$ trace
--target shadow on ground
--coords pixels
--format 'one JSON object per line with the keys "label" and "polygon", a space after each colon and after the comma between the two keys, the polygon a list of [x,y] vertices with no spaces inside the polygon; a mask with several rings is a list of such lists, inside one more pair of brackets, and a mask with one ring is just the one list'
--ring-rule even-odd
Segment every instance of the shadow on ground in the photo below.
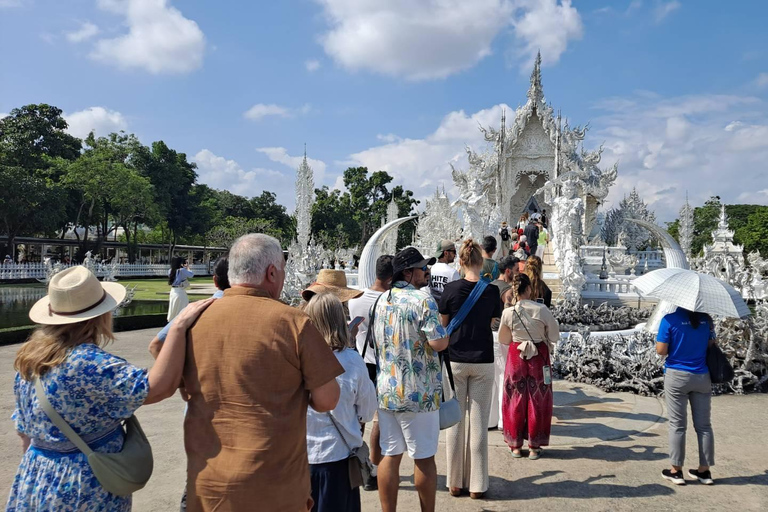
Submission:
{"label": "shadow on ground", "polygon": [[[563,473],[563,470],[543,471],[540,475],[525,477],[514,480],[508,480],[494,476],[490,476],[490,485],[484,501],[488,502],[513,500],[518,501],[533,500],[541,498],[567,498],[582,499],[605,498],[644,498],[656,496],[666,496],[674,494],[674,489],[661,483],[655,483],[636,485],[621,485],[602,482],[617,477],[613,475],[601,475],[588,477],[583,480],[571,479],[562,480],[542,481]],[[415,490],[411,477],[401,477],[401,490]],[[438,475],[437,492],[447,492],[446,485],[446,476]]]}

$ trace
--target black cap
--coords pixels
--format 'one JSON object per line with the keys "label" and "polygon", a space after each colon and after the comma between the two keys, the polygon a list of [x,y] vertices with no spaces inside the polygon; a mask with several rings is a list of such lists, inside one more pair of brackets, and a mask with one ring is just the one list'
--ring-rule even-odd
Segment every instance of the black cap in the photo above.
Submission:
{"label": "black cap", "polygon": [[407,269],[416,268],[420,268],[426,265],[433,265],[436,261],[435,257],[429,258],[424,258],[422,254],[414,247],[406,247],[396,254],[393,261],[393,271],[395,275]]}
{"label": "black cap", "polygon": [[508,269],[512,269],[519,264],[520,260],[518,257],[509,255],[503,258],[499,263],[499,267],[502,272]]}

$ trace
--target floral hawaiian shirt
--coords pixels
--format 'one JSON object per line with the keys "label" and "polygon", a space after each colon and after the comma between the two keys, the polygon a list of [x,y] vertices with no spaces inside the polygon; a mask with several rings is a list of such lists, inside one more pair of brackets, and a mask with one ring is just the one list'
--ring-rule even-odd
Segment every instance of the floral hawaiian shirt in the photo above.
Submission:
{"label": "floral hawaiian shirt", "polygon": [[442,391],[442,374],[437,354],[427,342],[446,337],[447,332],[440,322],[437,305],[429,292],[420,290],[404,282],[397,282],[390,293],[384,292],[376,306],[373,332],[376,343],[379,372],[377,379],[377,389],[380,408],[395,412],[431,412],[439,409]]}

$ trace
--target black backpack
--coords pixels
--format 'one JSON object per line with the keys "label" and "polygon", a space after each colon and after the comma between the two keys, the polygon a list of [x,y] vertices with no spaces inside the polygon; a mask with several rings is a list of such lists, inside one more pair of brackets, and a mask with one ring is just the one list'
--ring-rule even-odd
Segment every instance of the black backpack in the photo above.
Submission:
{"label": "black backpack", "polygon": [[507,228],[502,228],[500,234],[501,232],[501,238],[503,241],[507,241],[510,240],[510,236],[509,232]]}

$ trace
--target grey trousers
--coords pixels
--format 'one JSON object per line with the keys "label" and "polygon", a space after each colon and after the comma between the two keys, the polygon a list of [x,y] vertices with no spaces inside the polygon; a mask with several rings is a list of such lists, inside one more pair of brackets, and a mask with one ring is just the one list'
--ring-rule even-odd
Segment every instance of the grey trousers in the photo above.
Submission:
{"label": "grey trousers", "polygon": [[698,374],[672,369],[666,369],[664,383],[666,402],[669,419],[669,431],[670,461],[673,466],[684,466],[687,422],[687,409],[690,402],[694,427],[698,438],[699,460],[699,466],[713,466],[715,453],[714,436],[710,420],[711,414],[711,383],[709,374]]}

